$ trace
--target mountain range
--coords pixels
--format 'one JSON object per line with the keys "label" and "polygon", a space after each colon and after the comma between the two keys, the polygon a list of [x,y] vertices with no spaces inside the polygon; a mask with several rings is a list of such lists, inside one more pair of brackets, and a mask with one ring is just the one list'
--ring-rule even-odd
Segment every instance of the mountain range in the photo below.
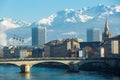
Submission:
{"label": "mountain range", "polygon": [[47,18],[44,18],[39,20],[32,23],[21,20],[16,20],[9,18],[1,18],[0,21],[0,45],[5,46],[5,45],[22,44],[21,42],[14,41],[13,38],[14,37],[16,36],[20,38],[24,39],[24,44],[27,45],[31,45],[31,28],[36,27],[46,27],[47,29],[47,41],[56,40],[54,39],[72,38],[82,38],[85,42],[86,40],[86,32],[88,28],[96,28],[100,29],[101,33],[102,34],[105,24],[106,19],[108,19],[108,25],[113,36],[116,35],[120,34],[120,5],[104,6],[106,5],[97,5],[99,6],[89,7],[85,7],[79,10],[69,9],[62,10],[52,14]]}

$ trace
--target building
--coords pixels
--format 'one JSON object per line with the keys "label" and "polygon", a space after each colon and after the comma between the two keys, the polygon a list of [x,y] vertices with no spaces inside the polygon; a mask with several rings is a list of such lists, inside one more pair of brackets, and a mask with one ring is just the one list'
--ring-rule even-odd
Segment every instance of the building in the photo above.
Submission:
{"label": "building", "polygon": [[108,24],[108,20],[106,19],[104,30],[104,32],[102,34],[102,45],[104,48],[104,54],[105,52],[104,57],[109,57],[111,53],[111,39],[110,41],[111,36],[111,32],[109,30]]}
{"label": "building", "polygon": [[108,20],[106,20],[105,25],[104,31],[102,35],[102,41],[103,39],[102,44],[103,48],[104,46],[104,51],[105,55],[103,56],[108,57],[120,57],[120,44],[119,46],[120,42],[120,35],[112,36],[111,37],[111,33],[108,26]]}
{"label": "building", "polygon": [[111,43],[111,52],[114,54],[118,54],[119,52],[119,45],[118,40],[112,40]]}
{"label": "building", "polygon": [[27,57],[27,50],[26,49],[22,49],[21,51],[20,49],[19,55],[20,53],[20,58],[23,58]]}
{"label": "building", "polygon": [[21,58],[32,57],[32,48],[28,47],[23,47],[19,46],[15,47],[17,46],[13,46],[11,47],[5,47],[2,49],[3,51],[4,58]]}
{"label": "building", "polygon": [[4,56],[3,50],[1,48],[0,50],[0,58],[3,58]]}
{"label": "building", "polygon": [[74,39],[62,39],[64,40],[59,41],[61,40],[54,40],[45,44],[44,51],[44,56],[47,57],[74,57],[78,55],[76,54],[75,54],[78,49],[80,49],[80,47],[79,42]]}
{"label": "building", "polygon": [[43,52],[43,49],[36,47],[34,47],[32,51],[32,57],[36,58],[41,57],[45,57],[41,55],[44,53]]}
{"label": "building", "polygon": [[4,59],[5,58],[13,58],[14,55],[13,52],[11,54],[11,49],[8,47],[3,47],[2,51],[3,50]]}
{"label": "building", "polygon": [[100,41],[101,41],[100,32],[100,30],[96,28],[92,28],[94,29],[87,29],[87,42]]}
{"label": "building", "polygon": [[79,42],[84,42],[84,40],[80,38],[75,38],[73,39]]}
{"label": "building", "polygon": [[30,49],[24,48],[26,49],[20,49],[19,54],[19,58],[27,58],[32,57],[32,51]]}
{"label": "building", "polygon": [[46,43],[46,28],[44,27],[34,27],[36,28],[32,28],[32,46],[36,46],[42,48],[43,48],[45,43]]}
{"label": "building", "polygon": [[101,47],[100,46],[101,42],[80,42],[80,46],[81,50],[87,50],[88,54],[88,55],[89,58],[98,57],[96,58],[100,57],[101,53],[100,55],[100,49]]}
{"label": "building", "polygon": [[79,50],[77,54],[77,57],[84,58],[88,58],[88,51],[86,50]]}
{"label": "building", "polygon": [[120,35],[116,35],[118,36],[114,36],[106,40],[105,40],[103,45],[105,53],[105,57],[120,57]]}
{"label": "building", "polygon": [[110,38],[111,36],[111,32],[109,30],[108,24],[108,20],[106,20],[105,25],[104,32],[102,34],[102,40],[105,40]]}

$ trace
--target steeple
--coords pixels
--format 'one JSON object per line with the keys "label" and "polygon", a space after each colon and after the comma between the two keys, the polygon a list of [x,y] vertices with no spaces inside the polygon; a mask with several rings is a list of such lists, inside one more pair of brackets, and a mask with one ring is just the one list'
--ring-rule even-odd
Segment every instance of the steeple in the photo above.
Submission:
{"label": "steeple", "polygon": [[105,31],[108,31],[109,32],[108,24],[108,20],[106,19],[105,27]]}
{"label": "steeple", "polygon": [[104,31],[102,37],[103,40],[107,39],[111,37],[111,32],[109,30],[108,24],[108,20],[106,19]]}

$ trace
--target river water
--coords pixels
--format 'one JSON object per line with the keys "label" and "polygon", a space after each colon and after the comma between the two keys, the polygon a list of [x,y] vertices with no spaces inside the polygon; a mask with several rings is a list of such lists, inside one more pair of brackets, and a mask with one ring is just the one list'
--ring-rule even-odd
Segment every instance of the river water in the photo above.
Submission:
{"label": "river water", "polygon": [[31,69],[31,73],[20,73],[20,68],[12,65],[13,66],[9,65],[5,66],[6,65],[0,65],[0,80],[120,80],[120,77],[116,76],[112,74],[106,74],[90,71],[81,71],[78,73],[70,73],[66,72],[66,69],[62,69],[50,68],[36,67],[32,67]]}

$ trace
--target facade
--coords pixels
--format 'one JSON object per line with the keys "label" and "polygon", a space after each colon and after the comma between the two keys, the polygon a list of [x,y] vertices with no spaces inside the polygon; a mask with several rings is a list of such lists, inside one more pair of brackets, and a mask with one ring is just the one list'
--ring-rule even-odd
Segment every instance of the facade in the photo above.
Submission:
{"label": "facade", "polygon": [[24,58],[27,57],[27,50],[26,49],[22,49],[21,51],[20,49],[20,58]]}
{"label": "facade", "polygon": [[76,52],[77,49],[80,49],[80,45],[79,44],[76,40],[72,39],[65,39],[63,40],[59,41],[61,40],[56,40],[46,43],[44,49],[44,56],[47,57],[75,57],[75,53],[72,54],[72,50],[74,52]]}
{"label": "facade", "polygon": [[8,47],[3,47],[2,51],[3,50],[4,59],[5,58],[13,58],[14,54],[13,56],[13,51],[11,54],[11,49]]}
{"label": "facade", "polygon": [[2,48],[1,50],[0,48],[0,58],[3,58],[4,57],[3,52]]}
{"label": "facade", "polygon": [[119,44],[118,40],[112,40],[111,43],[111,52],[114,54],[118,54],[119,52]]}
{"label": "facade", "polygon": [[100,41],[101,41],[100,32],[100,30],[96,28],[92,28],[94,29],[87,29],[87,42]]}
{"label": "facade", "polygon": [[88,57],[91,58],[96,57],[100,57],[100,49],[101,47],[100,46],[101,42],[80,42],[81,51],[82,50],[87,50],[88,54]]}
{"label": "facade", "polygon": [[77,57],[84,58],[88,58],[88,51],[86,50],[79,50],[77,54]]}
{"label": "facade", "polygon": [[105,57],[120,57],[120,35],[116,35],[118,36],[114,36],[106,40],[105,39],[105,43],[103,45],[105,53]]}
{"label": "facade", "polygon": [[44,27],[34,27],[36,28],[32,28],[32,46],[36,46],[42,48],[43,48],[45,43],[46,43],[46,28]]}
{"label": "facade", "polygon": [[32,57],[36,58],[40,57],[44,57],[42,56],[43,52],[43,49],[36,47],[34,47],[32,51]]}
{"label": "facade", "polygon": [[12,46],[14,47],[5,47],[2,49],[3,51],[4,58],[19,58],[32,57],[32,48],[24,47],[18,47]]}

